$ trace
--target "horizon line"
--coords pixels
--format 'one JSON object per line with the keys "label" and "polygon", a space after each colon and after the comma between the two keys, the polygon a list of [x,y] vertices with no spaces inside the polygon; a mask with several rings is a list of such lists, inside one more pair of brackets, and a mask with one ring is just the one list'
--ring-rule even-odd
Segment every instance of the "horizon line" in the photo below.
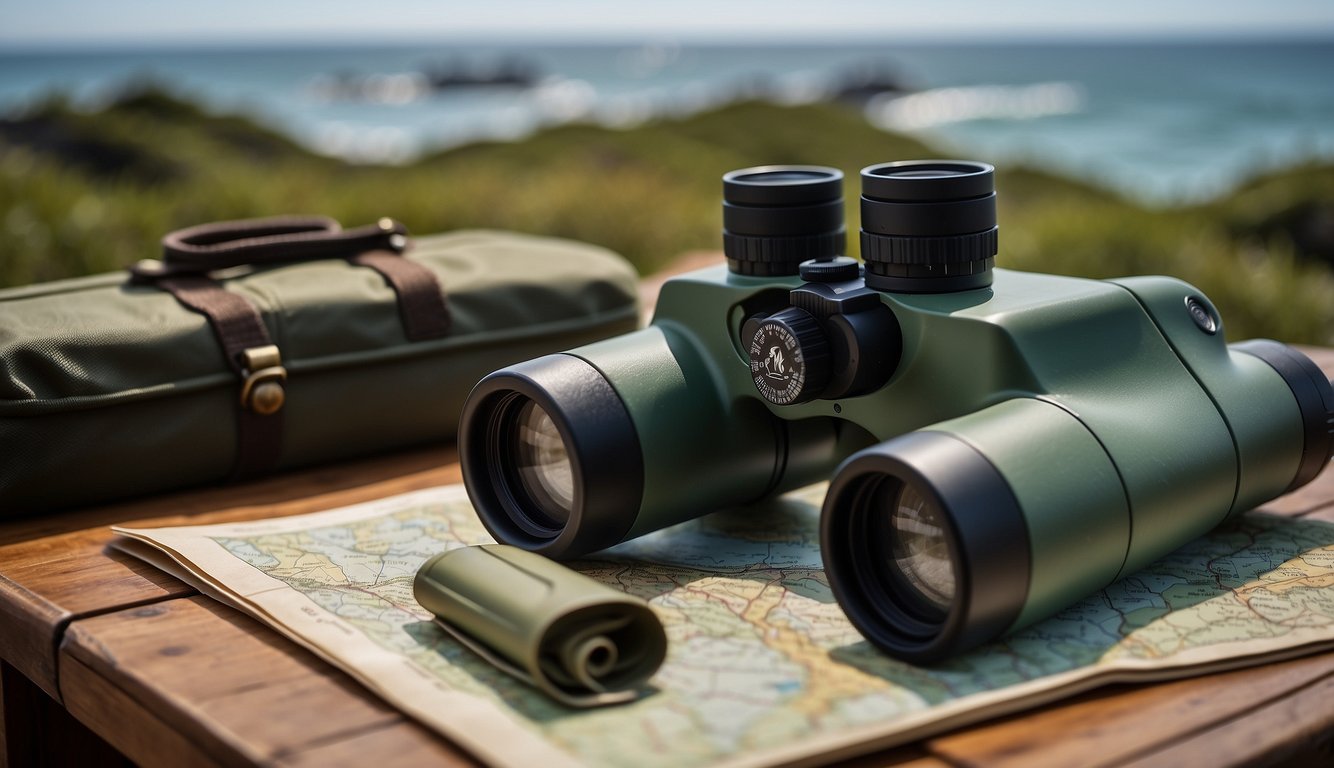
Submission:
{"label": "horizon line", "polygon": [[386,33],[370,39],[346,34],[326,34],[321,41],[287,35],[232,37],[152,37],[136,39],[73,38],[42,40],[0,40],[0,54],[76,53],[119,53],[135,51],[172,51],[181,49],[236,50],[263,48],[309,49],[330,48],[365,48],[444,45],[497,46],[540,45],[550,47],[593,47],[674,45],[678,46],[747,48],[754,47],[820,47],[833,44],[938,45],[1104,45],[1244,43],[1334,43],[1334,30],[1290,29],[1267,30],[1220,28],[1211,30],[1139,31],[1044,30],[1026,33],[937,32],[878,35],[862,32],[806,34],[781,34],[737,40],[727,35],[694,32],[690,34],[620,34],[549,35],[538,32],[492,32],[444,33],[436,35]]}

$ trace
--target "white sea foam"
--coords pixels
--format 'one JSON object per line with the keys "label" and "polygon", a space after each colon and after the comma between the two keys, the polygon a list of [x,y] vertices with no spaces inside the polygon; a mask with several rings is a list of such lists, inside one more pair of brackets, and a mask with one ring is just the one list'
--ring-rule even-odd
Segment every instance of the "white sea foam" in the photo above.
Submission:
{"label": "white sea foam", "polygon": [[939,88],[905,95],[883,94],[873,97],[865,107],[866,118],[873,124],[885,130],[914,131],[967,121],[985,119],[1022,120],[1081,112],[1085,103],[1084,91],[1078,84],[1067,82],[1044,82],[1026,85],[985,85]]}
{"label": "white sea foam", "polygon": [[554,77],[541,82],[531,93],[531,97],[538,112],[545,122],[563,123],[584,118],[593,110],[598,98],[597,90],[585,80]]}

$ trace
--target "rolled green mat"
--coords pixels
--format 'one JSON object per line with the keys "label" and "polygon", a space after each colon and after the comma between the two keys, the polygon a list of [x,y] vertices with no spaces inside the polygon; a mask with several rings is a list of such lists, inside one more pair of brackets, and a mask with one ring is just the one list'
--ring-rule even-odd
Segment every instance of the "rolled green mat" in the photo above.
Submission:
{"label": "rolled green mat", "polygon": [[413,583],[416,600],[437,617],[438,624],[461,643],[498,668],[530,684],[568,707],[590,707],[628,702],[639,697],[647,680],[656,672],[666,655],[666,635],[660,621],[644,601],[599,583],[544,557],[510,545],[482,545],[451,550],[432,557],[421,566]]}

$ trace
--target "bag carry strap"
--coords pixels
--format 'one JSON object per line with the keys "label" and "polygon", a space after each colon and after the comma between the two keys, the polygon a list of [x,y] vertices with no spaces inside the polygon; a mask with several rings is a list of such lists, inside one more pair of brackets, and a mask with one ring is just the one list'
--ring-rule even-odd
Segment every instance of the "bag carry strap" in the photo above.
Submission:
{"label": "bag carry strap", "polygon": [[399,253],[382,250],[369,250],[348,258],[350,262],[377,271],[388,283],[397,294],[400,317],[408,340],[414,342],[443,337],[448,334],[452,323],[452,317],[443,293],[434,273],[419,263],[403,258]]}
{"label": "bag carry strap", "polygon": [[316,216],[280,216],[258,219],[208,223],[170,232],[163,239],[163,260],[168,267],[180,271],[210,271],[236,266],[342,257],[372,249],[390,249],[399,253],[406,245],[406,229],[399,223],[384,217],[375,224],[346,231],[333,219]]}
{"label": "bag carry strap", "polygon": [[412,342],[442,337],[448,334],[452,319],[440,285],[434,273],[421,264],[401,258],[408,245],[406,227],[390,218],[382,218],[375,224],[344,231],[332,218],[313,216],[284,216],[267,218],[210,223],[171,232],[163,238],[163,259],[143,261],[130,268],[136,281],[155,282],[167,277],[186,274],[197,275],[232,267],[335,258],[343,258],[378,272],[395,291],[406,336]]}
{"label": "bag carry strap", "polygon": [[231,476],[234,480],[266,472],[276,466],[281,454],[286,374],[279,348],[274,344],[257,309],[241,294],[228,291],[209,272],[240,266],[334,258],[341,258],[377,271],[395,291],[401,319],[410,342],[446,336],[450,327],[450,314],[438,281],[429,268],[401,257],[408,244],[404,225],[385,217],[374,225],[343,231],[335,220],[322,217],[280,217],[212,223],[175,231],[163,237],[163,259],[143,261],[130,268],[132,282],[155,285],[171,293],[182,305],[206,316],[229,365],[241,380],[237,456]]}
{"label": "bag carry strap", "polygon": [[239,479],[263,473],[277,465],[282,446],[286,372],[282,365],[280,350],[273,343],[259,313],[250,301],[238,294],[226,290],[217,281],[203,275],[186,275],[158,280],[157,286],[169,292],[183,305],[206,316],[230,366],[242,382],[237,419],[238,452],[230,478]]}

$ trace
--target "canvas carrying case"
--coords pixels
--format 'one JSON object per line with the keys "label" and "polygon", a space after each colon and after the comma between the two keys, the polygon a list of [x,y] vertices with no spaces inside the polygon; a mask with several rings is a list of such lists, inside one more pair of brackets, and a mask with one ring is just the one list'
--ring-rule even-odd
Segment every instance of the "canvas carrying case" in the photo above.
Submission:
{"label": "canvas carrying case", "polygon": [[487,373],[516,362],[632,330],[639,323],[636,274],[622,258],[597,246],[512,233],[472,230],[408,240],[404,228],[391,220],[344,232],[334,221],[312,216],[208,224],[164,237],[163,257],[120,273],[0,290],[0,517],[98,502],[259,474],[454,437],[461,405],[473,384]]}

